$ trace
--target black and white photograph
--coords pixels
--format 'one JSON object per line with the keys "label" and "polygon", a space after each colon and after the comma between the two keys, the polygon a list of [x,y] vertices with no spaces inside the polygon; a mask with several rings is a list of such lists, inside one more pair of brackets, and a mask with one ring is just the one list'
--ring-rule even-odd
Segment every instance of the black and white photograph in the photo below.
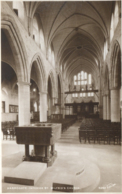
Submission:
{"label": "black and white photograph", "polygon": [[121,54],[122,45],[121,42],[121,1],[111,0],[97,0],[61,1],[57,0],[27,1],[18,0],[10,1],[1,0],[0,4],[1,14],[1,102],[1,176],[0,193],[66,193],[122,193],[122,183],[121,122],[122,115]]}

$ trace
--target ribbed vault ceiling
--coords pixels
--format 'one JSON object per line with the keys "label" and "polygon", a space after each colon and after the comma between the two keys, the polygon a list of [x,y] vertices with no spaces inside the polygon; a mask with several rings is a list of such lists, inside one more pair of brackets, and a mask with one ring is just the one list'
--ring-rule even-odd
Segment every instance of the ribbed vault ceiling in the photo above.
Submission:
{"label": "ribbed vault ceiling", "polygon": [[110,30],[111,13],[114,5],[114,1],[97,1],[91,2],[85,1],[57,2],[48,2],[26,2],[25,4],[29,16],[33,17],[36,12],[39,16],[43,27],[44,37],[47,50],[50,45],[53,45],[55,57],[56,65],[62,65],[65,73],[65,76],[69,78],[77,73],[82,70],[84,70],[95,75],[99,72],[99,68],[100,64],[103,59],[103,53],[104,41],[108,38]]}

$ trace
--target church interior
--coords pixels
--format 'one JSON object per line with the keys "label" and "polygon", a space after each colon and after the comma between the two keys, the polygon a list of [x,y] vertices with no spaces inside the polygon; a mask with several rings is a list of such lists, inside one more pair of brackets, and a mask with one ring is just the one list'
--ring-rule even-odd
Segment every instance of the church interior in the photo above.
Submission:
{"label": "church interior", "polygon": [[1,185],[2,193],[34,193],[67,192],[122,192],[121,175],[122,175],[121,150],[121,112],[122,108],[121,83],[121,1],[84,1],[2,1],[1,4],[1,109],[1,129],[2,183]]}

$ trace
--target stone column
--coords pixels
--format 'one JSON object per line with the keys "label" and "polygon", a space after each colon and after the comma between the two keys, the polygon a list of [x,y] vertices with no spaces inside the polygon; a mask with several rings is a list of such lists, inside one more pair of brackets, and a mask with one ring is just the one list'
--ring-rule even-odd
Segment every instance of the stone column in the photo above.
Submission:
{"label": "stone column", "polygon": [[118,88],[115,88],[111,89],[111,122],[120,122],[120,90]]}
{"label": "stone column", "polygon": [[110,120],[110,98],[109,94],[106,96],[107,100],[107,120]]}
{"label": "stone column", "polygon": [[99,104],[98,108],[99,112],[99,118],[101,118],[102,120],[103,116],[103,102],[102,91],[100,89],[99,94]]}
{"label": "stone column", "polygon": [[62,95],[62,106],[61,104],[62,108],[62,111],[63,119],[65,119],[65,105],[64,102],[65,104],[64,97],[65,99],[64,95],[65,96],[63,92]]}
{"label": "stone column", "polygon": [[47,120],[47,93],[45,92],[41,92],[40,95],[40,122],[46,122]]}
{"label": "stone column", "polygon": [[107,98],[105,94],[103,97],[103,120],[107,120]]}
{"label": "stone column", "polygon": [[18,82],[18,96],[19,112],[19,126],[25,125],[29,125],[30,123],[30,83],[24,82]]}
{"label": "stone column", "polygon": [[64,120],[65,118],[65,106],[62,106],[62,116]]}

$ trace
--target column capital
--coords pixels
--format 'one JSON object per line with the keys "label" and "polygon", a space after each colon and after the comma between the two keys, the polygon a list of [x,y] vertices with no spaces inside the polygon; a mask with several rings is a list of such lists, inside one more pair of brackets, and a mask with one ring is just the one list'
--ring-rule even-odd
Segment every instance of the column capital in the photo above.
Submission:
{"label": "column capital", "polygon": [[28,82],[19,81],[17,84],[18,86],[21,85],[25,85],[30,86],[32,84]]}

